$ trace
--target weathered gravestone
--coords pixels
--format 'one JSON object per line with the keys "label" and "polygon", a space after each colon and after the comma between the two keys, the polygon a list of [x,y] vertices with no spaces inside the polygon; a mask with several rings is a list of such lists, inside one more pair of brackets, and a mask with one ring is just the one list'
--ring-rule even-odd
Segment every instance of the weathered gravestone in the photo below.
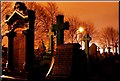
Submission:
{"label": "weathered gravestone", "polygon": [[55,61],[53,60],[54,65],[52,64],[50,65],[53,65],[52,72],[52,76],[62,77],[66,77],[67,79],[71,79],[75,80],[77,79],[81,79],[85,78],[85,74],[87,70],[87,61],[86,54],[80,49],[80,45],[78,43],[72,44],[64,44],[64,29],[68,29],[69,27],[69,22],[64,23],[63,21],[63,17],[65,16],[61,15],[58,15],[57,18],[57,24],[54,24],[52,30],[57,36],[57,46],[55,56]]}
{"label": "weathered gravestone", "polygon": [[53,25],[52,31],[53,30],[56,35],[57,33],[57,47],[55,56],[55,60],[54,65],[52,71],[52,76],[56,76],[60,77],[62,76],[63,78],[63,76],[67,78],[68,79],[74,79],[72,80],[79,79],[83,79],[87,70],[87,65],[86,67],[87,63],[86,65],[87,62],[86,55],[80,48],[80,45],[78,43],[72,44],[64,44],[64,29],[68,29],[69,27],[69,22],[64,23],[63,21],[63,17],[65,16],[62,15],[58,15],[57,18],[57,24]]}
{"label": "weathered gravestone", "polygon": [[89,49],[89,55],[91,55],[95,57],[97,56],[97,45],[94,43],[93,42]]}
{"label": "weathered gravestone", "polygon": [[[89,64],[92,64],[96,63],[98,61],[97,52],[97,45],[94,43],[93,42],[89,49]],[[92,66],[94,65],[90,65]]]}
{"label": "weathered gravestone", "polygon": [[66,78],[70,78],[75,80],[76,79],[82,79],[84,78],[85,80],[85,76],[87,69],[87,65],[86,67],[87,63],[87,60],[86,55],[80,48],[79,50],[80,46],[78,43],[74,43],[76,44],[67,44],[59,45],[56,50],[55,61],[54,66],[52,71],[52,75],[55,76],[65,76]]}
{"label": "weathered gravestone", "polygon": [[10,15],[6,15],[6,22],[8,26],[8,30],[9,32],[5,34],[8,36],[8,68],[10,69],[14,69],[16,68],[21,70],[22,68],[23,70],[23,65],[26,64],[25,66],[26,70],[30,70],[31,69],[33,65],[34,49],[34,26],[35,16],[35,12],[31,10],[27,10],[27,8],[24,3],[20,2],[16,2],[14,8],[14,12]]}

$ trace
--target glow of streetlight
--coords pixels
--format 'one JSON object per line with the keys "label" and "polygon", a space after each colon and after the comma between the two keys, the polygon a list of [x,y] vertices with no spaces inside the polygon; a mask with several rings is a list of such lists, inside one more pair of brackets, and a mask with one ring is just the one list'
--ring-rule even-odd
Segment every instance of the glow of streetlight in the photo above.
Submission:
{"label": "glow of streetlight", "polygon": [[81,27],[77,30],[79,30],[79,32],[83,32],[84,31],[83,27]]}

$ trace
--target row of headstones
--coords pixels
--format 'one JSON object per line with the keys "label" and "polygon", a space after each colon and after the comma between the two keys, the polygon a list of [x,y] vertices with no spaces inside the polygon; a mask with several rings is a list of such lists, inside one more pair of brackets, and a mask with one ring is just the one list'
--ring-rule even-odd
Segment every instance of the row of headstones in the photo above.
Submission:
{"label": "row of headstones", "polygon": [[[97,54],[100,54],[100,49],[95,43],[91,43],[93,44],[89,47],[89,55],[96,55],[97,57]],[[117,47],[118,47],[116,43],[115,47],[115,51],[113,55],[116,55],[117,53]],[[108,47],[108,53],[107,51],[108,54],[113,53],[109,50],[111,50],[111,47]],[[103,51],[103,55],[105,52],[106,51]],[[102,54],[101,53],[101,55],[102,55]]]}

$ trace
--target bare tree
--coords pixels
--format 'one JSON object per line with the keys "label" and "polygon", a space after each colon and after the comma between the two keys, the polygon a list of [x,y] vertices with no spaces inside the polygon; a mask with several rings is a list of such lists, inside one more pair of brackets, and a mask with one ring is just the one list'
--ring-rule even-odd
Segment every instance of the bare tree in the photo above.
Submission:
{"label": "bare tree", "polygon": [[108,47],[112,47],[114,51],[114,47],[117,42],[118,45],[119,39],[119,34],[118,30],[115,29],[111,26],[109,26],[107,27],[100,31],[102,32],[99,33],[100,37],[99,35],[99,40],[98,40],[101,45],[105,48]]}
{"label": "bare tree", "polygon": [[11,2],[1,2],[1,33],[4,34],[6,30],[7,32],[8,28],[6,22],[5,24],[6,15],[9,14],[10,16],[11,12],[12,14],[13,8],[10,8],[14,6],[12,5],[15,3]]}
{"label": "bare tree", "polygon": [[[48,39],[47,34],[49,30],[52,26],[52,25],[56,23],[56,17],[58,14],[58,8],[56,4],[57,3],[48,2],[47,5],[48,6],[44,6],[43,11],[43,12],[39,14],[41,14],[41,18],[39,20],[41,21],[42,27],[41,25],[42,29],[41,27],[43,34],[41,34],[43,35],[39,34],[40,39],[42,37],[43,38],[44,36],[44,41],[46,42],[50,40],[48,40],[49,38]],[[40,12],[40,11],[39,10],[39,12]],[[41,35],[41,36],[40,37],[40,35]]]}
{"label": "bare tree", "polygon": [[[48,39],[46,35],[48,32],[48,31],[52,24],[54,24],[56,21],[56,16],[58,13],[58,8],[56,4],[51,2],[47,3],[49,5],[45,6],[42,5],[38,2],[22,2],[25,3],[25,4],[29,10],[34,10],[35,12],[36,18],[35,23],[34,27],[35,25],[35,41],[37,40],[38,42],[38,44],[41,39],[45,39],[46,41],[46,37]],[[5,19],[6,14],[10,14],[12,13],[14,8],[11,7],[14,7],[14,3],[16,2],[2,2],[2,30],[3,32],[6,31],[7,27],[7,24],[3,23],[3,22]]]}
{"label": "bare tree", "polygon": [[[68,20],[70,24],[70,28],[67,32],[66,38],[67,37],[66,39],[70,39],[68,40],[72,42],[71,43],[75,42],[79,42],[82,41],[83,38],[85,34],[89,34],[92,38],[93,42],[94,41],[96,36],[95,36],[97,32],[94,27],[93,23],[85,21],[82,21],[80,20],[76,17],[70,17],[66,20]],[[82,32],[79,31],[79,28],[82,27],[84,31]],[[93,41],[93,39],[94,39],[94,40]]]}
{"label": "bare tree", "polygon": [[82,27],[84,28],[85,34],[89,34],[93,39],[95,37],[95,33],[97,33],[96,29],[95,28],[93,23],[85,21],[82,21],[81,24]]}
{"label": "bare tree", "polygon": [[27,5],[29,9],[35,10],[36,14],[35,27],[35,42],[36,40],[38,44],[40,40],[43,39],[44,39],[45,42],[49,40],[48,39],[47,34],[52,25],[53,23],[54,25],[56,21],[56,17],[58,14],[58,8],[56,4],[51,2],[48,2],[46,6],[42,6],[44,5],[40,6],[42,5],[38,2],[37,3],[33,2],[26,2],[26,6]]}
{"label": "bare tree", "polygon": [[58,13],[58,6],[55,4],[57,3],[49,2],[48,1],[48,5],[44,8],[46,8],[47,12],[49,15],[51,24],[55,24],[56,20],[56,16],[60,13]]}
{"label": "bare tree", "polygon": [[72,43],[77,42],[77,31],[80,26],[80,20],[76,17],[69,17],[65,20],[69,21],[70,26],[68,31],[65,32],[65,40],[71,42]]}

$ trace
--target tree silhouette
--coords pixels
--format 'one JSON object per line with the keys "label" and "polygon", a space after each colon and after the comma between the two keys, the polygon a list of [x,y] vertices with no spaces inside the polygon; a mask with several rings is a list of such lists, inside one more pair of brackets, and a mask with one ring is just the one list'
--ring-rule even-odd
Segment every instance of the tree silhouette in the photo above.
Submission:
{"label": "tree silhouette", "polygon": [[39,2],[25,2],[26,6],[27,4],[28,9],[31,9],[35,11],[36,13],[35,28],[35,42],[36,40],[38,44],[40,40],[43,39],[45,40],[43,41],[48,41],[47,32],[48,34],[49,28],[51,28],[52,24],[54,24],[56,21],[56,17],[58,14],[58,8],[56,4],[51,2],[48,2],[46,6],[41,5]]}
{"label": "tree silhouette", "polygon": [[12,13],[14,9],[10,7],[13,7],[13,4],[15,3],[11,2],[1,2],[1,29],[2,27],[1,31],[2,29],[1,33],[4,34],[6,30],[7,32],[8,28],[6,22],[5,24],[6,14],[11,14]]}
{"label": "tree silhouette", "polygon": [[[24,2],[27,7],[27,9],[32,10],[36,11],[35,12],[36,18],[34,26],[35,28],[35,43],[38,43],[35,45],[39,45],[38,44],[41,39],[44,39],[44,41],[48,41],[47,33],[48,33],[50,27],[51,29],[52,23],[53,25],[56,21],[56,15],[58,15],[58,8],[56,4],[57,3],[48,2],[46,6],[40,4],[42,3],[38,2],[26,2],[28,1]],[[5,18],[6,14],[12,15],[10,14],[13,12],[14,8],[15,2],[2,2],[2,34],[3,33],[9,29],[6,28],[8,28],[6,23],[3,22],[4,21],[6,17]]]}
{"label": "tree silhouette", "polygon": [[105,50],[106,47],[112,47],[113,49],[116,43],[118,44],[119,40],[119,34],[118,30],[115,29],[111,26],[107,26],[107,27],[100,31],[99,33],[99,37],[98,41],[102,46]]}
{"label": "tree silhouette", "polygon": [[71,16],[73,17],[69,17],[65,20],[69,21],[70,26],[68,31],[65,32],[65,40],[70,42],[73,43],[77,42],[77,31],[80,26],[80,21],[77,17]]}
{"label": "tree silhouette", "polygon": [[[79,20],[77,17],[70,17],[66,19],[68,20],[66,21],[69,21],[70,25],[70,27],[68,31],[66,31],[66,41],[68,41],[72,43],[83,41],[82,40],[85,34],[89,34],[92,38],[93,41],[95,41],[95,39],[97,31],[96,31],[94,26],[93,23],[86,21]],[[81,26],[84,30],[85,31],[81,32],[78,30]]]}

